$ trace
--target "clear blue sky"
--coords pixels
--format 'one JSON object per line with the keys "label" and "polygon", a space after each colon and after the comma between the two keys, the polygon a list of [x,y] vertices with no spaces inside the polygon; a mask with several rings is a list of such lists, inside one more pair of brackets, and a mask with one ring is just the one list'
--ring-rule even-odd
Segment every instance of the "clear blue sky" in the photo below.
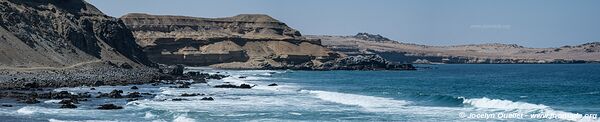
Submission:
{"label": "clear blue sky", "polygon": [[502,43],[517,44],[530,47],[556,47],[564,45],[574,45],[596,41],[600,41],[600,0],[87,0],[108,15],[119,17],[127,13],[136,12],[155,14],[181,15],[203,17],[223,17],[246,13],[252,13],[267,14],[286,23],[306,35],[353,35],[359,32],[366,32],[378,34],[403,42],[433,45],[447,45],[493,43]]}

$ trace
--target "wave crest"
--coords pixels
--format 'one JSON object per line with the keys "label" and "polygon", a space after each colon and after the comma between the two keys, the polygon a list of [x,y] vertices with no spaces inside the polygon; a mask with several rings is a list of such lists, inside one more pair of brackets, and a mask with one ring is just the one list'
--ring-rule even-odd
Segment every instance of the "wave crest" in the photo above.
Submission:
{"label": "wave crest", "polygon": [[405,106],[409,104],[411,102],[400,100],[395,100],[390,98],[386,98],[370,96],[351,94],[323,91],[309,91],[307,92],[313,94],[318,98],[327,101],[343,104],[348,105],[356,105],[371,111],[387,111],[387,110]]}
{"label": "wave crest", "polygon": [[491,99],[487,98],[483,97],[485,98],[467,99],[463,99],[463,104],[469,105],[480,108],[488,108],[507,109],[547,109],[550,107],[540,104],[534,104],[522,102],[514,102],[509,100]]}

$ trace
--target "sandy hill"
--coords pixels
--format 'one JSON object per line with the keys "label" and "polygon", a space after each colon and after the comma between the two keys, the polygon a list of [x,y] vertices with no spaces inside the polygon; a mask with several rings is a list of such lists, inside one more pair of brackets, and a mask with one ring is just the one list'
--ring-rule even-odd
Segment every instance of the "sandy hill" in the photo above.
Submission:
{"label": "sandy hill", "polygon": [[322,44],[333,50],[350,55],[369,55],[378,54],[390,60],[399,62],[414,63],[577,63],[596,62],[600,61],[600,42],[589,43],[575,46],[566,46],[555,48],[530,48],[512,44],[478,44],[450,46],[431,46],[406,43],[390,40],[382,36],[364,33],[360,33],[354,36],[306,36],[310,39],[322,39]]}

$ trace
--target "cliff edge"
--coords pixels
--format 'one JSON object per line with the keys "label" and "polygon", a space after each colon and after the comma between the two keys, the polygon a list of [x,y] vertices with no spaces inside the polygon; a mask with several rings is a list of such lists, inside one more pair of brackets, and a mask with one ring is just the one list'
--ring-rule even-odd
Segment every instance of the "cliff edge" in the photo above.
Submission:
{"label": "cliff edge", "polygon": [[260,14],[243,14],[231,17],[219,18],[205,18],[182,16],[160,15],[153,15],[137,13],[133,13],[122,16],[121,19],[133,32],[138,44],[142,46],[150,59],[162,64],[183,64],[191,66],[209,66],[217,68],[234,69],[324,69],[321,65],[334,60],[345,57],[322,46],[319,39],[308,39],[302,36],[300,32],[269,16]]}

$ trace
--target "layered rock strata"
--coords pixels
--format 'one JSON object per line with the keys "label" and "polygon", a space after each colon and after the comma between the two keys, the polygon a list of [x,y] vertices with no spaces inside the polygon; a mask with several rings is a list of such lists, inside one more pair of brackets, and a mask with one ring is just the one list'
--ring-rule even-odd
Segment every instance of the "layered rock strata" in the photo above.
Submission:
{"label": "layered rock strata", "polygon": [[120,17],[133,32],[136,38],[138,44],[142,46],[150,59],[162,64],[184,64],[190,66],[210,66],[218,68],[237,69],[328,69],[323,64],[341,58],[345,57],[322,46],[320,39],[308,39],[302,36],[300,32],[289,27],[286,24],[266,15],[254,14],[244,14],[231,17],[221,18],[204,18],[181,16],[153,15],[137,13],[133,13]]}

